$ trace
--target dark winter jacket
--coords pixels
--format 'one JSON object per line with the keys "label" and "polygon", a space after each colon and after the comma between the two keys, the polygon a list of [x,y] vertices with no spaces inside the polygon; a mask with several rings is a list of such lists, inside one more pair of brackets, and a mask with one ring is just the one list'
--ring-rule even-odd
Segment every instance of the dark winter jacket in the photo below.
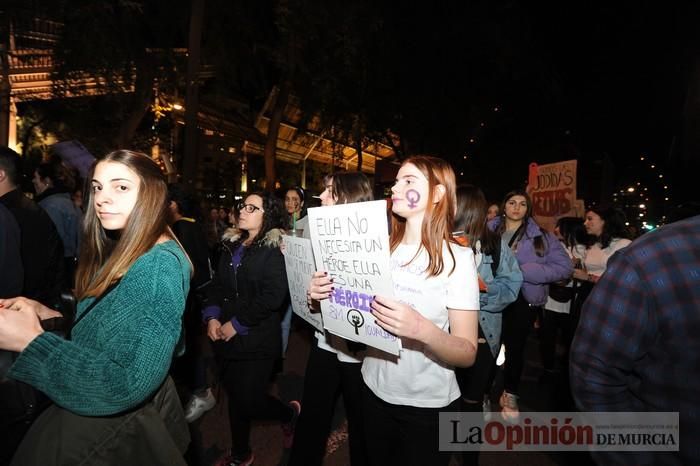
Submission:
{"label": "dark winter jacket", "polygon": [[78,256],[82,216],[82,212],[76,207],[67,191],[55,188],[48,188],[41,194],[36,197],[35,201],[46,211],[53,222],[61,239],[64,249],[64,257],[69,257],[73,258]]}
{"label": "dark winter jacket", "polygon": [[13,215],[20,229],[21,245],[21,256],[24,269],[24,285],[21,295],[37,300],[54,309],[58,306],[61,288],[63,281],[63,246],[55,226],[48,214],[37,204],[17,189],[0,196],[0,201]]}
{"label": "dark winter jacket", "polygon": [[289,301],[288,287],[284,259],[279,247],[282,239],[282,230],[276,229],[271,230],[260,240],[245,249],[240,264],[237,268],[233,268],[233,257],[240,244],[238,233],[230,228],[225,234],[220,258],[213,280],[205,289],[205,299],[203,313],[205,317],[217,317],[223,323],[231,321],[239,332],[228,342],[217,341],[214,345],[218,355],[226,358],[242,360],[277,358],[281,353],[281,338],[280,323],[282,314],[286,311]]}

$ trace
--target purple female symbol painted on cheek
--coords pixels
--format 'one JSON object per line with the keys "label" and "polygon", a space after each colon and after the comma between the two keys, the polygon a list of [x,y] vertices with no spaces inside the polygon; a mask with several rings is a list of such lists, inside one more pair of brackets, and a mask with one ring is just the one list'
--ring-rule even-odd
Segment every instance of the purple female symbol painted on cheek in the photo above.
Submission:
{"label": "purple female symbol painted on cheek", "polygon": [[406,195],[405,195],[408,202],[408,207],[412,209],[416,207],[417,207],[418,203],[420,200],[420,194],[417,190],[411,189],[406,191]]}

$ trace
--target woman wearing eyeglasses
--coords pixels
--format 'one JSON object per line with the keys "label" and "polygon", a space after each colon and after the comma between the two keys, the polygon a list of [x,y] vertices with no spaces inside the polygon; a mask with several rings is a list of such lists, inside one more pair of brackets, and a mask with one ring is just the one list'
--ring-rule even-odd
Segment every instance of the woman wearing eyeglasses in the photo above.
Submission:
{"label": "woman wearing eyeglasses", "polygon": [[238,229],[229,229],[224,233],[221,254],[213,281],[208,288],[202,313],[207,326],[207,334],[214,343],[215,352],[222,364],[222,381],[229,399],[229,418],[232,440],[232,453],[220,459],[216,465],[251,465],[255,459],[249,441],[251,420],[280,420],[283,428],[285,446],[291,445],[294,424],[301,406],[296,400],[286,404],[268,394],[268,384],[281,350],[280,319],[288,304],[288,288],[283,256],[279,249],[286,217],[281,201],[268,193],[255,193],[247,196],[239,208]]}

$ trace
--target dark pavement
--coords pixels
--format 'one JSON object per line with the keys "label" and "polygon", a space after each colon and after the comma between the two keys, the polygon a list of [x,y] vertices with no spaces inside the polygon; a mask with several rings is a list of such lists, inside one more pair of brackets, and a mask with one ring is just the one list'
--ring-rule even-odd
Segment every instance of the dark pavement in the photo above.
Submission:
{"label": "dark pavement", "polygon": [[[218,404],[198,420],[191,424],[193,442],[189,462],[193,466],[211,466],[230,446],[230,439],[225,395],[221,386],[217,385],[213,388]],[[539,383],[541,367],[537,344],[537,337],[534,331],[530,336],[526,353],[526,362],[521,385],[521,411],[568,411],[568,389],[563,378],[545,383]],[[272,392],[285,401],[300,399],[303,389],[303,376],[310,345],[315,343],[310,325],[295,317],[283,371],[277,375],[271,387]],[[585,465],[592,464],[584,453],[539,453],[489,452],[481,455],[480,464],[485,466],[534,465]],[[276,466],[285,464],[286,456],[282,446],[282,436],[279,424],[269,423],[257,423],[253,425],[251,443],[256,457],[255,466]],[[337,406],[332,432],[328,445],[324,466],[349,466],[347,434],[341,400]],[[497,408],[497,400],[500,393],[500,377],[497,378],[492,395],[493,405]],[[451,465],[459,464],[453,459]]]}

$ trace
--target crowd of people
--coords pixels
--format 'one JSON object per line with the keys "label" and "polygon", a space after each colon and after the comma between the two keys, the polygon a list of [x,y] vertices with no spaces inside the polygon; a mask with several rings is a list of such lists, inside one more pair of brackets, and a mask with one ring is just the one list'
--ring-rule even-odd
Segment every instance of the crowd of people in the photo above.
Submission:
{"label": "crowd of people", "polygon": [[[0,464],[188,464],[189,426],[218,403],[211,386],[220,383],[227,399],[231,449],[216,465],[252,465],[256,457],[249,437],[254,420],[278,422],[290,465],[322,465],[337,399],[343,397],[348,428],[351,465],[448,465],[452,453],[439,450],[439,412],[476,412],[514,424],[520,420],[520,386],[528,337],[537,331],[543,383],[572,374],[568,410],[680,411],[685,442],[677,455],[657,457],[636,453],[635,462],[700,460],[690,434],[698,432],[697,406],[688,390],[700,388],[696,372],[700,266],[700,216],[678,222],[632,242],[628,237],[623,213],[611,206],[590,207],[583,218],[561,217],[552,233],[537,225],[528,191],[517,188],[491,204],[477,186],[457,186],[453,168],[443,159],[416,155],[403,161],[387,203],[393,296],[375,295],[369,308],[379,326],[402,340],[398,357],[318,330],[307,360],[302,399],[284,401],[269,394],[269,386],[287,353],[293,315],[284,262],[284,235],[311,237],[305,212],[311,200],[306,190],[294,186],[280,193],[250,192],[236,206],[203,209],[194,193],[180,185],[167,185],[158,166],[147,155],[119,149],[94,162],[81,190],[70,167],[55,162],[38,165],[33,175],[34,201],[20,192],[21,158],[4,146],[0,157]],[[321,207],[374,200],[370,179],[360,172],[336,172],[322,179]],[[319,269],[308,278],[308,306],[315,312],[334,290],[333,275]],[[494,407],[490,396],[500,367],[504,386]],[[478,450],[459,455],[461,465],[479,464]],[[674,376],[681,369],[691,384],[684,390]],[[596,456],[596,460],[626,462],[630,457]],[[664,398],[665,389],[676,390],[677,399]],[[181,401],[176,382],[190,397]],[[211,352],[216,366],[208,367]]]}

